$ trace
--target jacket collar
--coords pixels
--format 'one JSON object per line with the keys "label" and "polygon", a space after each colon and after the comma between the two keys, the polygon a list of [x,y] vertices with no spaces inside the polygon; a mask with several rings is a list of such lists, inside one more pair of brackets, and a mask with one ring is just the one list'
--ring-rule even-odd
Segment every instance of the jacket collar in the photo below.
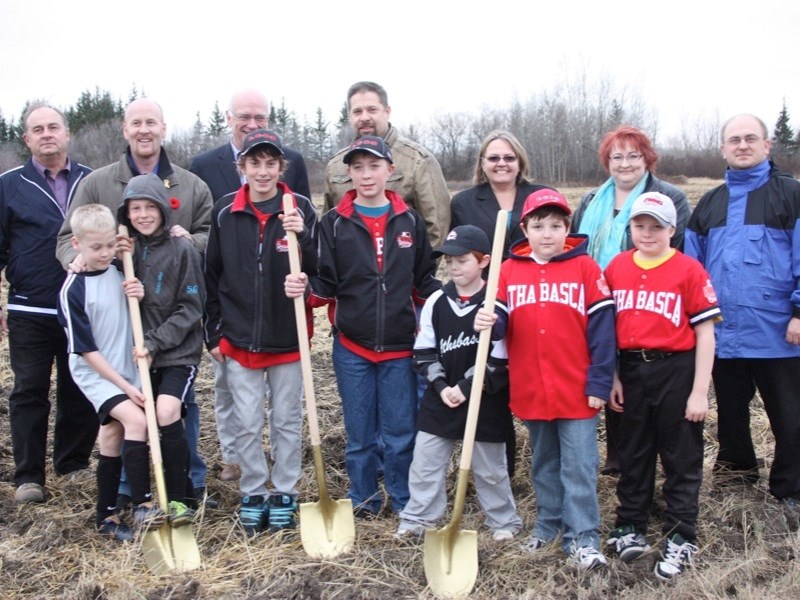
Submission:
{"label": "jacket collar", "polygon": [[[354,188],[345,193],[340,202],[336,205],[335,210],[344,217],[350,219],[355,211],[355,200],[357,196],[357,192]],[[408,211],[408,206],[400,195],[391,190],[386,189],[385,194],[390,203],[391,211],[396,214],[400,214]]]}
{"label": "jacket collar", "polygon": [[[588,236],[584,234],[569,234],[565,241],[565,252],[552,258],[549,262],[558,262],[566,260],[582,255],[587,254],[588,242]],[[527,237],[514,244],[511,248],[509,254],[509,258],[521,260],[526,260],[533,261],[530,246]]]}
{"label": "jacket collar", "polygon": [[[239,189],[236,193],[231,208],[231,212],[246,212],[253,213],[249,206],[249,185],[245,183]],[[285,194],[292,194],[293,204],[296,208],[297,202],[293,194],[285,183],[280,180],[277,185],[277,189],[281,197]]]}

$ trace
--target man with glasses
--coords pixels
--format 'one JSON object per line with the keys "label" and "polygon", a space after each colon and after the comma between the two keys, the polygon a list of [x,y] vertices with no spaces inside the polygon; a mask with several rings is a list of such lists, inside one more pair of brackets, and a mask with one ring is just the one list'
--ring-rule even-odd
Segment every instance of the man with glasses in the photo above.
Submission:
{"label": "man with glasses", "polygon": [[[450,223],[450,196],[439,164],[433,154],[419,144],[402,137],[389,121],[391,111],[386,90],[376,82],[361,81],[354,84],[348,89],[347,98],[349,121],[356,139],[366,135],[382,137],[390,149],[394,162],[395,170],[386,183],[386,188],[399,194],[409,206],[423,217],[431,244],[435,249],[443,242]],[[344,194],[354,186],[343,159],[350,145],[337,153],[329,162],[326,168],[324,210],[329,210],[336,206]]]}
{"label": "man with glasses", "polygon": [[760,474],[751,436],[749,404],[757,390],[760,394],[775,438],[774,458],[769,477],[770,492],[787,507],[800,510],[800,339],[800,187],[800,183],[789,174],[781,172],[769,158],[771,146],[766,125],[754,115],[742,114],[731,118],[721,127],[722,154],[728,165],[724,184],[706,193],[697,204],[686,230],[686,253],[698,259],[710,274],[724,320],[716,325],[717,343],[713,379],[717,399],[719,448],[714,470],[715,482],[720,485],[735,482],[755,484]]}
{"label": "man with glasses", "polygon": [[[236,166],[236,156],[242,147],[244,137],[253,130],[269,128],[269,106],[266,97],[257,90],[245,89],[233,94],[226,115],[227,124],[231,131],[231,136],[229,142],[193,157],[189,170],[199,176],[209,187],[215,202],[224,195],[237,191],[245,181]],[[311,195],[306,165],[302,154],[284,146],[283,151],[288,164],[283,180],[292,191],[310,199]]]}
{"label": "man with glasses", "polygon": [[[196,250],[202,254],[205,250],[211,220],[212,198],[208,186],[197,176],[171,162],[162,144],[166,134],[166,125],[160,105],[149,98],[140,98],[131,102],[125,109],[122,132],[128,145],[119,161],[96,170],[86,177],[78,188],[65,221],[59,233],[56,254],[64,269],[84,270],[82,259],[72,245],[72,232],[69,221],[75,209],[85,204],[98,203],[105,205],[115,214],[122,201],[127,183],[136,175],[155,173],[164,184],[173,210],[173,225],[170,230],[171,235],[191,240]],[[184,422],[190,453],[189,474],[196,498],[204,498],[206,466],[197,452],[200,418],[193,387],[185,396],[186,414]],[[119,491],[124,496],[128,496],[123,483]],[[208,504],[210,508],[215,502],[209,498]]]}

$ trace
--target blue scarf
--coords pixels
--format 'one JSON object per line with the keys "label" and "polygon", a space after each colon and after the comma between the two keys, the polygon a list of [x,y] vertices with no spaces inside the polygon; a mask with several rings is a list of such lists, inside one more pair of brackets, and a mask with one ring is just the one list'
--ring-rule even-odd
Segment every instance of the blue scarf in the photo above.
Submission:
{"label": "blue scarf", "polygon": [[614,217],[615,187],[613,176],[609,178],[597,191],[594,197],[586,209],[579,228],[579,233],[589,235],[588,252],[603,270],[617,254],[626,249],[627,229],[632,203],[644,190],[647,179],[647,173],[630,192],[618,214]]}

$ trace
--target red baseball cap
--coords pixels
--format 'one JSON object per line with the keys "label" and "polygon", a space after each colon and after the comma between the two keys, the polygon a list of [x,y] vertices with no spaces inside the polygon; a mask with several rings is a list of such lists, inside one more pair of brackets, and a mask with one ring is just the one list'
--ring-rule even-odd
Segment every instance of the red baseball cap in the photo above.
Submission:
{"label": "red baseball cap", "polygon": [[521,220],[531,213],[545,206],[552,206],[557,207],[564,211],[567,215],[571,215],[572,212],[565,197],[557,191],[552,189],[541,189],[528,195],[524,203],[522,211]]}

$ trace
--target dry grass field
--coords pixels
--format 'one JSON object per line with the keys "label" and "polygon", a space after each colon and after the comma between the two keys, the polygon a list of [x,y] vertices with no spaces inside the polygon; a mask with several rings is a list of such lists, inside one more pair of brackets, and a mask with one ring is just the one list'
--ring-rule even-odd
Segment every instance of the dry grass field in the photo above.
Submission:
{"label": "dry grass field", "polygon": [[[0,598],[55,598],[67,600],[159,599],[393,599],[432,598],[423,572],[423,544],[392,538],[397,520],[387,510],[379,520],[356,523],[357,540],[352,552],[332,560],[311,560],[304,552],[296,533],[245,538],[236,525],[237,488],[215,478],[221,466],[213,419],[213,381],[207,356],[196,388],[202,414],[201,450],[209,466],[208,489],[220,502],[221,508],[200,513],[194,528],[204,561],[202,570],[156,577],[148,572],[137,544],[119,545],[96,535],[92,530],[95,484],[75,486],[48,472],[49,498],[45,504],[19,506],[14,503],[7,396],[13,384],[5,341],[0,350]],[[757,487],[713,489],[709,476],[715,452],[715,412],[713,402],[706,429],[706,479],[702,490],[699,528],[701,549],[695,568],[669,583],[661,583],[652,575],[655,551],[628,566],[614,559],[602,573],[585,574],[565,565],[560,549],[545,550],[536,559],[520,551],[518,541],[495,543],[484,528],[472,493],[468,494],[463,527],[479,531],[479,574],[472,598],[486,600],[556,598],[561,599],[702,599],[723,598],[788,600],[800,597],[798,514],[786,513],[766,492],[766,468]],[[347,482],[343,464],[344,432],[330,357],[330,340],[324,311],[317,311],[313,353],[315,382],[329,485],[334,498],[345,498]],[[527,532],[534,517],[534,499],[530,483],[527,435],[522,427],[518,427],[519,457],[513,488]],[[757,399],[753,404],[753,430],[758,454],[769,467],[772,441],[763,408]],[[602,475],[599,480],[603,539],[613,523],[616,479]],[[301,501],[317,500],[310,452],[305,448]],[[660,548],[660,516],[663,506],[657,491],[649,539]],[[680,183],[694,201],[717,182],[705,180]],[[586,189],[564,189],[574,203]]]}

